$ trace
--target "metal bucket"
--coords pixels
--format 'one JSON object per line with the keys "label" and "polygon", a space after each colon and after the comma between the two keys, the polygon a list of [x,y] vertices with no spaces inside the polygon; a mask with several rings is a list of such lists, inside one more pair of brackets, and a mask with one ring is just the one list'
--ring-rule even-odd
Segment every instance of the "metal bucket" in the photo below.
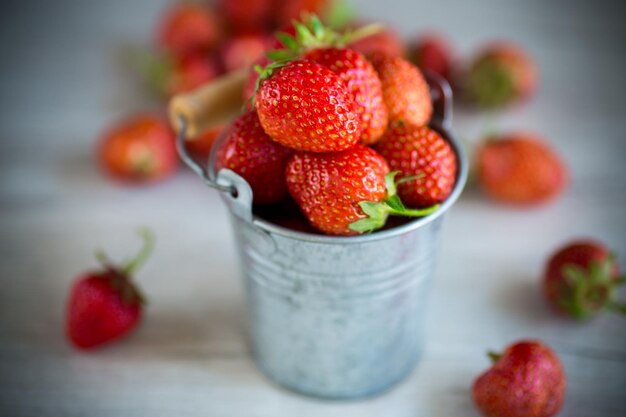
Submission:
{"label": "metal bucket", "polygon": [[181,157],[209,186],[219,189],[230,212],[246,290],[251,350],[258,367],[275,382],[291,390],[316,397],[346,399],[369,396],[387,389],[405,377],[414,368],[424,345],[424,317],[427,296],[433,274],[443,217],[462,191],[467,177],[467,160],[459,144],[450,133],[451,111],[451,91],[446,82],[433,76],[429,77],[436,112],[430,125],[448,140],[456,154],[459,167],[454,191],[434,214],[391,229],[354,237],[333,237],[299,232],[276,225],[254,215],[252,211],[252,192],[246,181],[229,169],[214,173],[215,151],[211,157],[207,172],[191,160],[184,148],[184,121],[178,144]]}

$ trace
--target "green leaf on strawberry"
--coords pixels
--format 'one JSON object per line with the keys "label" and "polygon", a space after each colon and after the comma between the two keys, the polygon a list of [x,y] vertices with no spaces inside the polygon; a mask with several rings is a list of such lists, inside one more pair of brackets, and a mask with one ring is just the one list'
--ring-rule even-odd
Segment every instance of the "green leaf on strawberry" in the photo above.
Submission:
{"label": "green leaf on strawberry", "polygon": [[417,218],[426,216],[435,212],[441,206],[438,204],[422,209],[410,209],[405,206],[397,194],[397,184],[415,179],[414,177],[403,178],[397,181],[394,179],[401,171],[393,171],[385,176],[385,182],[387,190],[387,194],[385,200],[381,202],[361,201],[359,205],[363,211],[368,217],[354,222],[348,226],[352,230],[361,233],[368,233],[383,227],[389,215],[394,215],[406,217],[413,217]]}

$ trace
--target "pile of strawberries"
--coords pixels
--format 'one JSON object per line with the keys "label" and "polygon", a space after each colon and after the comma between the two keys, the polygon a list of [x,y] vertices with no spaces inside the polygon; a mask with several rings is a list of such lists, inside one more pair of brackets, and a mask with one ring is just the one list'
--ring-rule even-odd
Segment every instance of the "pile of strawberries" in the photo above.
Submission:
{"label": "pile of strawberries", "polygon": [[329,235],[353,235],[375,230],[384,226],[388,215],[419,217],[432,213],[453,189],[457,170],[456,157],[447,141],[436,131],[427,126],[433,111],[429,87],[421,72],[402,57],[376,53],[366,57],[348,46],[369,27],[342,35],[325,27],[314,15],[304,23],[296,22],[277,36],[279,49],[268,51],[264,68],[258,65],[250,74],[248,85],[254,85],[250,109],[235,120],[217,152],[216,169],[229,168],[242,176],[251,185],[255,204],[278,204],[291,196],[314,228]]}

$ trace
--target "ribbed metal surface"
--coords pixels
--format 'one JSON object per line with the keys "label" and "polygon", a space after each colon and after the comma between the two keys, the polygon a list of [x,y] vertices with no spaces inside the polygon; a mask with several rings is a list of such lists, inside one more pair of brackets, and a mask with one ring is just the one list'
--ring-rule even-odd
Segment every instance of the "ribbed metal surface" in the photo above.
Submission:
{"label": "ribbed metal surface", "polygon": [[372,394],[388,387],[411,371],[420,353],[423,336],[423,314],[430,279],[432,275],[442,217],[408,233],[387,239],[346,245],[310,242],[272,234],[273,245],[265,246],[261,243],[267,238],[256,236],[265,232],[233,216],[242,268],[245,277],[252,350],[258,365],[275,381],[292,389],[310,395],[332,398],[351,398]]}

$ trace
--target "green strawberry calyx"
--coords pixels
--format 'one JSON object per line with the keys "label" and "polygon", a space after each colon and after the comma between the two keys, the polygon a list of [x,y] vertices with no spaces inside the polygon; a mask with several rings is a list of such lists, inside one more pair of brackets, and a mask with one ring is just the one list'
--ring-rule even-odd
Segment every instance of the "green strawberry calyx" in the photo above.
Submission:
{"label": "green strawberry calyx", "polygon": [[515,99],[517,95],[514,76],[511,69],[503,63],[493,58],[485,58],[474,65],[469,72],[468,78],[466,86],[467,94],[480,106],[488,108],[496,108],[507,104]]}
{"label": "green strawberry calyx", "polygon": [[438,204],[422,209],[412,209],[405,207],[397,193],[397,186],[403,183],[416,179],[417,176],[404,177],[398,180],[394,179],[401,171],[393,171],[385,176],[385,183],[387,192],[385,200],[381,202],[363,201],[358,204],[367,217],[356,221],[347,226],[352,230],[361,233],[369,233],[384,226],[389,215],[393,215],[418,218],[432,214],[440,207]]}
{"label": "green strawberry calyx", "polygon": [[586,269],[574,264],[565,264],[562,268],[562,273],[565,280],[558,302],[561,307],[571,316],[579,320],[584,320],[604,310],[609,310],[626,316],[626,303],[621,303],[616,300],[618,287],[626,283],[626,276],[615,277],[616,264],[614,255],[610,255],[603,261],[592,261]]}
{"label": "green strawberry calyx", "polygon": [[127,305],[136,304],[144,305],[148,302],[137,286],[132,283],[132,276],[147,260],[153,251],[155,242],[154,232],[147,228],[142,228],[137,231],[143,241],[143,245],[137,255],[133,258],[125,262],[121,268],[112,263],[106,254],[101,250],[97,250],[95,255],[98,260],[104,267],[104,271],[95,276],[107,280],[110,286],[120,294],[123,303]]}

